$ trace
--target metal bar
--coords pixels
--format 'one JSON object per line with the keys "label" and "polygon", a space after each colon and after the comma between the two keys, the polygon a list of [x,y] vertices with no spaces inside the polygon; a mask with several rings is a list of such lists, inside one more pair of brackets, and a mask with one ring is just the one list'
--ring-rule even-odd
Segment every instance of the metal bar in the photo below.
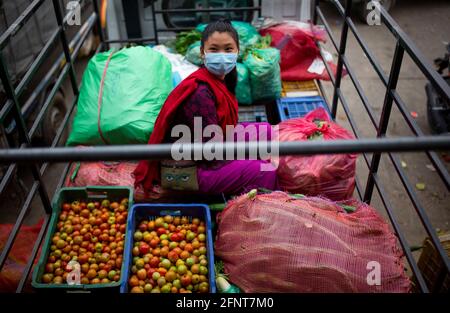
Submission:
{"label": "metal bar", "polygon": [[[190,144],[181,144],[125,145],[80,148],[72,147],[9,149],[0,150],[0,163],[60,162],[75,161],[114,160],[137,160],[146,159],[159,160],[172,157],[173,151],[181,151],[187,154],[201,156],[204,149],[214,148],[218,155],[225,156],[225,152],[234,153],[233,159],[236,159],[236,153],[244,151],[246,156],[251,151],[267,151],[272,142],[227,142],[223,143],[203,144],[198,143]],[[352,140],[338,140],[322,142],[307,141],[279,142],[279,155],[304,155],[372,152],[408,152],[430,150],[443,150],[450,149],[450,136],[424,136],[422,137],[385,138],[376,138]]]}
{"label": "metal bar", "polygon": [[[343,109],[344,109],[346,115],[354,134],[357,139],[360,139],[360,133],[357,127],[352,114],[351,113],[347,102],[345,98],[341,92],[341,90],[338,91],[338,96],[341,101]],[[363,156],[365,161],[368,168],[370,168],[370,166],[369,157],[365,154],[367,153],[363,153]]]}
{"label": "metal bar", "polygon": [[332,43],[336,50],[337,51],[339,51],[339,48],[336,42],[336,40],[327,21],[326,20],[321,9],[319,8],[317,8],[317,14],[320,19],[322,22],[328,35],[331,40]]}
{"label": "metal bar", "polygon": [[355,175],[355,185],[358,196],[358,197],[361,201],[362,197],[362,187],[356,174]]}
{"label": "metal bar", "polygon": [[0,183],[0,194],[2,194],[9,183],[17,166],[17,164],[13,163],[9,165],[7,170],[3,176]]}
{"label": "metal bar", "polygon": [[98,29],[98,34],[100,38],[100,43],[102,43],[106,40],[105,39],[102,27],[101,26],[100,17],[100,13],[98,5],[97,0],[92,0],[94,8],[94,11],[96,15],[96,25]]}
{"label": "metal bar", "polygon": [[30,81],[41,65],[44,60],[48,55],[52,47],[55,43],[63,28],[59,27],[51,36],[43,48],[40,52],[36,57],[34,61],[31,65],[29,69],[26,73],[23,78],[17,86],[15,90],[17,97],[20,97],[25,87],[27,87]]}
{"label": "metal bar", "polygon": [[404,252],[407,260],[410,265],[413,272],[418,282],[420,288],[422,292],[429,292],[428,288],[413,256],[410,249],[409,245],[406,239],[401,230],[400,226],[397,221],[394,215],[391,203],[385,196],[386,192],[382,186],[376,173],[373,174],[376,187],[387,213],[396,234]]}
{"label": "metal bar", "polygon": [[[60,86],[63,82],[66,77],[69,70],[70,69],[67,63],[66,63],[59,76],[50,93],[47,97],[44,103],[29,132],[29,137],[32,138],[38,127],[41,123],[43,117],[49,106]],[[81,35],[80,39],[74,48],[71,54],[72,59],[76,58],[78,54],[81,47],[94,26],[94,22],[91,15],[89,20],[87,21],[88,25],[85,32]],[[55,138],[61,138],[62,130],[60,135]],[[71,113],[73,109],[73,104],[70,111]],[[68,115],[66,114],[65,120]],[[72,47],[72,41],[71,44]],[[77,86],[78,89],[78,83]],[[74,98],[77,99],[77,97]]]}
{"label": "metal bar", "polygon": [[[320,45],[318,45],[320,54],[322,58],[324,65],[332,83],[335,88],[336,86],[336,79],[334,76],[334,74],[324,56],[322,48]],[[333,120],[335,117],[334,115]]]}
{"label": "metal bar", "polygon": [[[333,98],[332,103],[331,114],[334,119],[336,117],[338,97],[337,94],[340,88],[342,76],[343,68],[343,60],[342,58],[345,54],[348,35],[348,27],[347,23],[343,23],[339,48],[339,55],[336,74],[336,80]],[[345,15],[347,17],[350,15],[352,6],[352,0],[346,0]]]}
{"label": "metal bar", "polygon": [[39,250],[39,248],[46,233],[49,223],[51,219],[51,215],[49,215],[45,214],[43,224],[34,245],[30,256],[26,266],[24,270],[20,281],[16,290],[16,293],[21,293],[23,290],[27,281],[33,265],[34,261]]}
{"label": "metal bar", "polygon": [[42,4],[45,0],[34,0],[23,12],[0,37],[0,50],[2,50],[8,42],[10,38],[16,34],[26,23],[32,15]]}
{"label": "metal bar", "polygon": [[[388,125],[392,107],[393,99],[389,91],[396,89],[399,76],[404,53],[404,50],[401,46],[399,42],[397,42],[394,57],[392,64],[391,69],[389,80],[386,92],[382,111],[380,119],[379,127],[377,133],[377,137],[379,138],[385,135]],[[370,203],[373,191],[374,185],[374,181],[373,174],[377,173],[381,156],[382,155],[378,153],[373,156],[370,168],[370,172],[368,178],[364,198],[364,202]]]}
{"label": "metal bar", "polygon": [[[61,53],[57,60],[46,74],[44,78],[39,84],[33,91],[30,96],[22,107],[22,114],[33,104],[51,81],[53,81],[53,77],[57,71],[61,68],[61,64],[64,60],[64,55],[65,54]],[[85,40],[92,29],[95,21],[95,13],[93,13],[85,22],[81,27],[79,33],[77,33],[71,41],[69,45],[70,50],[72,50],[71,57],[72,55],[72,60],[76,58],[78,54],[79,48]]]}
{"label": "metal bar", "polygon": [[60,34],[60,37],[64,53],[66,60],[67,63],[69,63],[70,69],[70,76],[72,88],[75,95],[78,95],[79,92],[77,83],[76,79],[76,75],[71,57],[70,52],[70,50],[64,29],[65,27],[62,14],[61,12],[61,8],[59,0],[51,0],[53,1],[54,9],[58,25],[62,27],[63,29]]}
{"label": "metal bar", "polygon": [[11,231],[5,244],[2,249],[0,256],[0,272],[3,267],[9,253],[14,243],[16,237],[20,229],[24,219],[37,190],[39,186],[39,182],[35,181],[32,186],[28,195],[24,203],[17,219]]}
{"label": "metal bar", "polygon": [[125,25],[127,36],[128,37],[138,38],[142,36],[141,27],[139,17],[140,17],[139,13],[138,0],[122,0],[122,8],[123,14],[125,21]]}
{"label": "metal bar", "polygon": [[151,4],[153,15],[153,22],[152,20],[153,25],[154,35],[156,44],[158,45],[159,43],[158,35],[158,31],[156,17],[156,12],[154,4],[154,2],[153,0]]}
{"label": "metal bar", "polygon": [[450,87],[447,83],[434,68],[428,63],[427,59],[421,52],[409,37],[392,18],[386,11],[382,6],[380,6],[382,19],[387,27],[390,31],[397,39],[400,43],[400,44],[409,55],[414,62],[422,72],[430,81],[430,82],[435,88],[437,92],[441,94],[445,98],[450,98]]}
{"label": "metal bar", "polygon": [[335,4],[340,15],[344,18],[344,22],[347,23],[354,35],[359,44],[378,75],[385,86],[387,86],[388,82],[388,78],[376,58],[370,50],[360,34],[351,18],[352,17],[345,17],[345,13],[343,8],[340,3],[335,1]]}
{"label": "metal bar", "polygon": [[[19,136],[21,140],[21,142],[27,145],[30,145],[30,139],[26,130],[25,122],[21,113],[19,103],[17,98],[9,76],[8,70],[4,62],[3,55],[2,51],[0,51],[0,76],[6,96],[13,101],[14,105],[14,111],[13,109],[14,118],[18,127]],[[33,164],[30,167],[34,180],[39,182],[39,191],[42,201],[44,204],[44,208],[47,212],[51,212],[51,206],[48,194],[43,183],[42,178],[39,173],[37,166]]]}
{"label": "metal bar", "polygon": [[28,133],[28,136],[32,139],[41,123],[43,118],[47,111],[54,97],[68,73],[70,68],[67,62],[60,74],[49,95],[47,96],[45,101],[35,120],[34,121],[32,126]]}
{"label": "metal bar", "polygon": [[398,158],[391,153],[388,154],[401,181],[408,195],[411,200],[416,211],[427,233],[431,239],[434,245],[446,267],[448,272],[450,272],[450,262],[449,258],[438,237],[428,217],[425,212],[425,210],[418,199],[416,194],[409,181],[405,173],[402,169],[399,162]]}
{"label": "metal bar", "polygon": [[[391,91],[391,95],[393,98],[400,112],[404,118],[410,128],[415,135],[419,136],[423,136],[425,135],[421,129],[420,129],[415,120],[413,120],[411,116],[409,111],[407,110],[406,105],[400,97],[397,91]],[[438,174],[448,189],[450,189],[450,174],[446,167],[443,163],[439,158],[435,152],[428,151],[424,153],[426,153],[431,162],[434,166]]]}
{"label": "metal bar", "polygon": [[142,38],[137,38],[121,39],[117,39],[105,40],[105,43],[136,43],[151,42],[155,42],[156,44],[156,37],[144,37]]}
{"label": "metal bar", "polygon": [[[40,52],[34,61],[31,65],[29,69],[25,74],[23,78],[18,85],[15,90],[17,97],[20,97],[25,87],[27,86],[39,67],[42,63],[50,51],[50,49],[55,43],[55,41],[59,34],[61,30],[60,26],[51,36],[44,47]],[[13,106],[12,100],[8,99],[1,109],[0,114],[0,120],[4,121],[3,120],[10,111]]]}
{"label": "metal bar", "polygon": [[317,25],[318,23],[318,12],[320,9],[320,0],[312,0],[313,13],[312,20],[314,25]]}
{"label": "metal bar", "polygon": [[262,11],[262,0],[258,0],[258,7],[259,7],[257,11],[258,13],[258,17],[261,17]]}
{"label": "metal bar", "polygon": [[349,63],[346,57],[347,56],[342,56],[343,60],[343,62],[357,92],[359,96],[362,101],[364,107],[369,116],[370,119],[376,130],[378,130],[377,123],[375,116],[368,99],[363,90],[357,78],[355,73]]}
{"label": "metal bar", "polygon": [[155,14],[174,13],[174,14],[181,13],[190,13],[211,12],[231,12],[252,11],[257,11],[261,9],[261,6],[256,6],[252,7],[242,7],[236,8],[238,7],[230,8],[197,8],[187,9],[189,8],[183,9],[163,9],[155,10]]}
{"label": "metal bar", "polygon": [[158,32],[170,32],[187,31],[193,30],[196,28],[194,27],[169,27],[171,28],[158,29]]}

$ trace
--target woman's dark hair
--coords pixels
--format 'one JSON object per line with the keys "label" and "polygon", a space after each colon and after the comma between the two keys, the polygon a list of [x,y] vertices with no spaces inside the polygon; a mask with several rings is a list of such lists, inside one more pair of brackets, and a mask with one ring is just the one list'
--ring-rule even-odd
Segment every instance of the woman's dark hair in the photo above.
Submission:
{"label": "woman's dark hair", "polygon": [[[236,43],[239,50],[239,36],[236,30],[232,25],[230,21],[225,19],[220,19],[220,20],[209,23],[206,27],[202,33],[201,42],[201,48],[204,49],[204,44],[213,33],[216,32],[222,33],[224,32],[229,33]],[[232,71],[225,76],[225,83],[227,88],[230,92],[235,93],[235,89],[237,84],[237,71],[236,66]]]}

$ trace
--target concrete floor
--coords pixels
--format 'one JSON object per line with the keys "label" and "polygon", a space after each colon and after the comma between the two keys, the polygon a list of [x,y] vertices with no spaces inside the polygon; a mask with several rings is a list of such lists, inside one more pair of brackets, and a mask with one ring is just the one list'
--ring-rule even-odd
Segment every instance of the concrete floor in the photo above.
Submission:
{"label": "concrete floor", "polygon": [[[443,56],[445,51],[443,41],[450,41],[450,2],[446,0],[398,0],[397,5],[391,13],[394,18],[416,44],[430,62],[437,57]],[[436,173],[426,167],[430,162],[423,153],[398,154],[398,156],[408,164],[405,170],[410,181],[414,185],[418,182],[426,183],[426,190],[415,192],[435,228],[448,230],[450,218],[450,201],[449,192],[442,183]],[[385,155],[380,166],[379,174],[402,230],[411,246],[420,245],[426,234],[414,209],[392,166]],[[424,88],[426,81],[421,73],[407,57],[403,63],[398,89],[409,109],[418,113],[417,123],[425,133],[429,133],[426,117],[426,98]],[[350,37],[347,50],[347,56],[378,118],[381,111],[385,90],[354,38]],[[395,45],[394,39],[384,26],[368,26],[358,22],[357,27],[385,71],[389,72]],[[351,108],[361,134],[365,137],[373,137],[375,133],[349,78],[343,79],[342,88]],[[23,196],[11,187],[7,196],[0,200],[2,204],[1,224],[14,222],[18,214],[18,206]],[[389,128],[389,136],[399,136],[412,134],[396,109],[394,108]],[[43,179],[47,182],[48,192],[52,197],[64,164],[52,164]],[[323,4],[325,14],[335,36],[339,36],[342,24],[332,6],[332,4]],[[38,221],[44,214],[39,198],[35,196],[24,224],[32,224]],[[358,178],[364,187],[367,177],[367,168],[361,156],[358,161]],[[386,215],[379,197],[375,191],[372,203],[385,217]],[[344,112],[339,108],[337,120],[349,129]],[[79,78],[87,62],[83,60],[76,65]],[[332,94],[331,83],[325,83],[328,99]],[[331,44],[327,44],[328,51],[333,52]],[[66,83],[67,90],[71,87]]]}

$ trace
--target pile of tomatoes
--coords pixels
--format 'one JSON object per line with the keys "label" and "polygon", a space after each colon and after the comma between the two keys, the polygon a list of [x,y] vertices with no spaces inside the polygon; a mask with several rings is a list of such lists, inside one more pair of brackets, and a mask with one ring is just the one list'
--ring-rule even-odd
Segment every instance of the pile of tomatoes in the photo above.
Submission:
{"label": "pile of tomatoes", "polygon": [[63,284],[68,282],[67,277],[78,270],[79,284],[94,284],[118,282],[120,279],[123,256],[128,204],[128,198],[120,201],[111,202],[107,199],[101,202],[89,202],[75,201],[71,203],[63,203],[56,230],[51,241],[50,251],[42,278],[42,283],[57,284]]}
{"label": "pile of tomatoes", "polygon": [[194,217],[190,222],[189,217],[176,217],[168,215],[151,220],[144,220],[140,222],[138,228],[133,234],[134,240],[132,251],[133,261],[130,276],[128,281],[130,293],[189,293],[194,292],[205,293],[209,292],[208,267],[206,241],[206,227],[204,221]]}

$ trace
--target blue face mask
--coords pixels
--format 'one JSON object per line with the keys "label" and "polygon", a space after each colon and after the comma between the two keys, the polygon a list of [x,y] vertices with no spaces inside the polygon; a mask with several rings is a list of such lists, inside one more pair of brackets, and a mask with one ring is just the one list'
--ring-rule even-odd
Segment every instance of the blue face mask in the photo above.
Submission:
{"label": "blue face mask", "polygon": [[222,76],[227,74],[232,71],[235,66],[236,66],[237,58],[238,57],[237,53],[205,53],[205,60],[204,62],[207,69],[212,73],[218,76]]}

